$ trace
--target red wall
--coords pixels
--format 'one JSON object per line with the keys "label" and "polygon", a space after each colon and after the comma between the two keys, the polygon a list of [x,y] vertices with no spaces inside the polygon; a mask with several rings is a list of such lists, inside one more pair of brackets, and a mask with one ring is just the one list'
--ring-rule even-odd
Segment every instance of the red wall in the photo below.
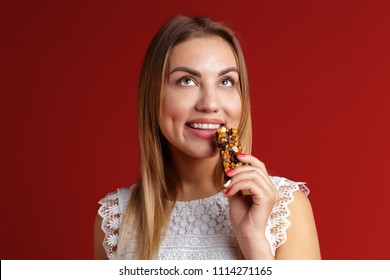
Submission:
{"label": "red wall", "polygon": [[243,43],[250,75],[254,125],[254,154],[264,161],[271,172],[295,180],[306,181],[311,190],[310,198],[315,212],[323,257],[327,259],[390,259],[389,204],[390,190],[387,178],[389,164],[390,46],[390,17],[384,1],[251,1],[257,4],[247,4],[242,1],[198,1],[192,4],[179,1],[144,1],[100,1],[45,1],[11,1],[1,4],[0,101],[1,136],[0,140],[1,212],[0,259],[92,259],[93,222],[100,198],[118,187],[130,185],[137,177],[139,160],[135,104],[135,94],[139,69],[147,44],[161,23],[175,14],[206,15],[218,20],[225,20],[239,35]]}

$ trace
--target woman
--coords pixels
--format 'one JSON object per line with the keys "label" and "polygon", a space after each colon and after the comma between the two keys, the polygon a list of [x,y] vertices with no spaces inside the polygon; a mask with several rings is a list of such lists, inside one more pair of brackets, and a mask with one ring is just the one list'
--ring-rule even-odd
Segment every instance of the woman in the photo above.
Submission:
{"label": "woman", "polygon": [[[147,51],[140,76],[137,102],[141,152],[140,178],[135,186],[119,189],[100,200],[101,206],[95,224],[95,258],[100,259],[314,259],[320,258],[316,229],[310,203],[307,198],[308,190],[302,183],[293,182],[284,178],[269,176],[265,166],[260,160],[250,154],[251,146],[251,122],[247,72],[242,52],[238,42],[231,31],[222,25],[205,18],[176,17],[165,24],[154,37]],[[223,174],[215,139],[215,132],[220,126],[237,127],[240,134],[244,154],[237,155],[244,165],[227,171],[231,181],[229,187],[223,192]],[[244,196],[242,191],[249,191],[252,195]]]}

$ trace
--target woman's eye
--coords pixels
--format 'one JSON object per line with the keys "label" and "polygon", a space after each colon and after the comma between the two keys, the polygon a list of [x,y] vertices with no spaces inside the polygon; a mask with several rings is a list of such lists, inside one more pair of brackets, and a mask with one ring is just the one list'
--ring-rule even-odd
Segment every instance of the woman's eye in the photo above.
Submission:
{"label": "woman's eye", "polygon": [[196,85],[194,80],[192,78],[188,77],[185,77],[181,79],[177,82],[178,85],[183,86],[191,86]]}
{"label": "woman's eye", "polygon": [[235,84],[234,81],[229,78],[226,78],[221,81],[222,86],[229,87],[235,86],[233,85]]}

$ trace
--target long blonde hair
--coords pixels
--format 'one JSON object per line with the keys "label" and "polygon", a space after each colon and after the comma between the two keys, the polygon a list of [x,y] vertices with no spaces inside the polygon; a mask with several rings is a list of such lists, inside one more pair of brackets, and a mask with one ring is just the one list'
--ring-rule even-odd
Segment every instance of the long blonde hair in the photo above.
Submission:
{"label": "long blonde hair", "polygon": [[[251,125],[249,93],[247,72],[243,54],[238,41],[231,30],[222,24],[203,17],[197,17],[191,18],[183,16],[179,16],[170,20],[156,33],[147,50],[144,60],[139,80],[137,101],[139,137],[141,154],[140,177],[137,185],[135,186],[123,219],[120,234],[117,255],[120,258],[125,256],[126,248],[130,244],[130,240],[137,239],[134,259],[154,259],[157,255],[164,229],[169,219],[172,207],[168,199],[168,194],[176,194],[176,190],[172,181],[174,181],[167,157],[165,145],[166,140],[160,130],[160,120],[162,109],[162,91],[166,77],[167,67],[167,61],[171,50],[174,46],[191,38],[213,36],[219,36],[231,45],[235,54],[239,71],[242,108],[242,113],[239,128],[244,153],[250,153],[252,132]],[[218,168],[219,164],[216,168],[218,176],[222,179],[222,169]]]}

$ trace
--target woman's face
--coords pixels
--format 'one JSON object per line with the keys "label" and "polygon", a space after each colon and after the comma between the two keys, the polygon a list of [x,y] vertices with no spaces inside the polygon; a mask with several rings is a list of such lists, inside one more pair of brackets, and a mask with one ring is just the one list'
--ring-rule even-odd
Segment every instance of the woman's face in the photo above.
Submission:
{"label": "woman's face", "polygon": [[217,128],[222,125],[230,127],[238,127],[241,115],[241,101],[238,69],[234,53],[230,45],[220,37],[212,36],[204,38],[193,38],[177,45],[172,49],[168,61],[168,74],[163,90],[163,106],[161,130],[168,142],[172,152],[181,152],[191,157],[198,158],[214,157],[217,153],[215,134]]}

